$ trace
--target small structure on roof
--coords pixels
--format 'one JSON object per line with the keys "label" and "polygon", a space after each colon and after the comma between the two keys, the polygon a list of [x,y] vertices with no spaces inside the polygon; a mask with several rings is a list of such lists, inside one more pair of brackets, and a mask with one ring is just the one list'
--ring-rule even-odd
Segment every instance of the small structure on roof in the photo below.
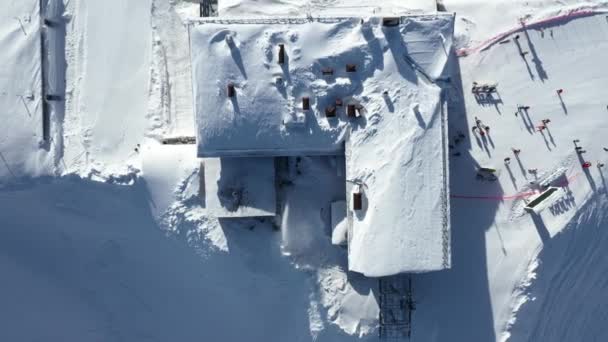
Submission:
{"label": "small structure on roof", "polygon": [[230,83],[227,86],[227,96],[230,97],[234,97],[236,96],[236,92],[234,84]]}
{"label": "small structure on roof", "polygon": [[280,64],[284,64],[285,62],[285,49],[284,44],[279,44],[278,62]]}

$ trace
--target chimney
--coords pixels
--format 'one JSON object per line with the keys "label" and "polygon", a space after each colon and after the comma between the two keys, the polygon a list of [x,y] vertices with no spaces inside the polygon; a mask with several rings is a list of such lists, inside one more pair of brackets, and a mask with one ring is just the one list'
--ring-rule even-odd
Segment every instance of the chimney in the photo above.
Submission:
{"label": "chimney", "polygon": [[362,208],[362,194],[359,192],[353,192],[353,209],[356,210],[361,210]]}
{"label": "chimney", "polygon": [[347,116],[350,117],[356,117],[356,106],[353,104],[348,104],[347,107]]}
{"label": "chimney", "polygon": [[356,65],[354,64],[346,64],[346,72],[353,73],[351,72],[356,72]]}
{"label": "chimney", "polygon": [[325,111],[326,117],[335,117],[336,115],[336,107],[334,106],[328,106],[330,107],[326,107]]}
{"label": "chimney", "polygon": [[327,75],[325,76],[332,75],[333,75],[333,69],[328,67],[329,68],[323,68],[322,71],[322,75]]}
{"label": "chimney", "polygon": [[278,63],[280,64],[284,64],[285,62],[285,53],[284,44],[279,44],[279,48]]}
{"label": "chimney", "polygon": [[227,96],[230,97],[235,97],[236,93],[234,85],[235,84],[229,83],[227,87]]}
{"label": "chimney", "polygon": [[310,104],[309,97],[303,97],[302,100],[302,109],[305,110],[309,110],[310,108]]}

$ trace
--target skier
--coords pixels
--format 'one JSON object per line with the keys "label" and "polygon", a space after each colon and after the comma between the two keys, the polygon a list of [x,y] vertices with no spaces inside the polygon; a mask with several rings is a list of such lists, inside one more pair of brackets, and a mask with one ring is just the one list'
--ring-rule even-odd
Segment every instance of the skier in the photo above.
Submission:
{"label": "skier", "polygon": [[512,148],[512,150],[515,155],[520,155],[518,154],[522,151],[519,149]]}
{"label": "skier", "polygon": [[475,117],[475,121],[477,126],[480,126],[481,124],[481,120],[479,119],[477,118],[479,117]]}
{"label": "skier", "polygon": [[575,146],[575,150],[580,151],[578,150],[582,150],[583,147],[581,146]]}
{"label": "skier", "polygon": [[600,168],[604,167],[605,164],[603,163],[598,162],[597,167]]}
{"label": "skier", "polygon": [[587,168],[591,167],[592,164],[589,162],[584,162],[582,165],[583,168]]}
{"label": "skier", "polygon": [[550,119],[543,119],[542,122],[545,126],[547,124],[550,123]]}
{"label": "skier", "polygon": [[537,173],[537,169],[535,168],[533,169],[528,169],[528,171],[530,174],[534,174]]}
{"label": "skier", "polygon": [[586,150],[578,149],[577,148],[577,153],[580,154],[586,153]]}
{"label": "skier", "polygon": [[504,163],[508,165],[510,162],[510,157],[506,157],[504,160]]}
{"label": "skier", "polygon": [[563,88],[562,90],[561,88],[557,90],[557,94],[560,95],[563,93]]}
{"label": "skier", "polygon": [[478,128],[477,126],[473,126],[472,128],[472,132],[475,133]]}
{"label": "skier", "polygon": [[490,127],[489,126],[485,126],[484,129],[487,130],[485,131],[489,133]]}

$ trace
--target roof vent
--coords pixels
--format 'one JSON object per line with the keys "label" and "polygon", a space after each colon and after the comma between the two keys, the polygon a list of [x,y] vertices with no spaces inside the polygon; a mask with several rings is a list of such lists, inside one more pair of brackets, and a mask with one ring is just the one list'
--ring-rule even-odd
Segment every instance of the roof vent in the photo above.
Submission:
{"label": "roof vent", "polygon": [[302,100],[302,109],[305,110],[309,110],[310,108],[310,102],[309,97],[303,97]]}
{"label": "roof vent", "polygon": [[279,64],[284,64],[285,62],[285,53],[284,44],[279,44],[279,48],[278,61]]}
{"label": "roof vent", "polygon": [[230,97],[234,97],[236,94],[235,88],[234,84],[230,83],[229,83],[227,87],[227,96]]}
{"label": "roof vent", "polygon": [[350,117],[356,117],[356,106],[353,104],[348,104],[347,107],[347,116]]}
{"label": "roof vent", "polygon": [[336,115],[336,107],[334,106],[330,106],[325,109],[325,111],[326,117],[330,118],[331,117],[335,117]]}
{"label": "roof vent", "polygon": [[333,69],[328,67],[329,68],[323,68],[322,71],[322,75],[333,75]]}
{"label": "roof vent", "polygon": [[346,72],[356,72],[356,65],[354,64],[346,64]]}
{"label": "roof vent", "polygon": [[361,210],[362,208],[362,193],[360,192],[353,192],[353,209],[356,210]]}
{"label": "roof vent", "polygon": [[398,17],[384,17],[382,20],[383,27],[384,26],[391,27],[398,26],[400,22],[400,18]]}

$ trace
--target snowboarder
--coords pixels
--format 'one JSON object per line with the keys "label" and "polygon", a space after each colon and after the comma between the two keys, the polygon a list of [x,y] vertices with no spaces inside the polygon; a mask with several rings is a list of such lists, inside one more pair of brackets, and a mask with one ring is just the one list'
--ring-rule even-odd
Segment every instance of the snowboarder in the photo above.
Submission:
{"label": "snowboarder", "polygon": [[584,162],[582,165],[583,168],[587,168],[591,167],[592,164],[589,162]]}
{"label": "snowboarder", "polygon": [[504,160],[504,163],[508,165],[510,162],[510,157],[506,157]]}

